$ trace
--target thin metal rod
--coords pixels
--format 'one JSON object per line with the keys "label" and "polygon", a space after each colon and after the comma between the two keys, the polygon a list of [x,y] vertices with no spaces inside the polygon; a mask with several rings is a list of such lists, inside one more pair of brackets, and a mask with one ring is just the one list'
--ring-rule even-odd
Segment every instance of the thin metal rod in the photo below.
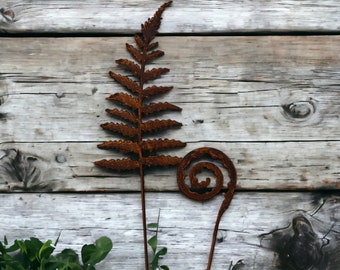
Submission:
{"label": "thin metal rod", "polygon": [[142,214],[143,232],[144,251],[145,265],[145,270],[149,270],[148,250],[147,241],[147,228],[146,213],[146,209],[145,194],[144,179],[143,166],[140,166],[140,176],[141,192],[141,196]]}
{"label": "thin metal rod", "polygon": [[211,245],[208,262],[207,266],[207,270],[210,270],[212,265],[213,258],[215,246],[216,243],[219,226],[221,219],[224,213],[228,208],[230,204],[235,191],[234,187],[229,187],[229,188],[221,205],[217,216],[213,233]]}
{"label": "thin metal rod", "polygon": [[142,214],[143,232],[144,252],[145,266],[145,270],[149,270],[148,250],[147,241],[147,230],[146,211],[145,192],[145,188],[144,173],[142,159],[143,161],[143,152],[141,146],[143,141],[142,132],[142,115],[143,97],[142,93],[144,86],[144,76],[146,64],[146,60],[147,50],[144,46],[142,54],[144,56],[141,65],[141,69],[139,81],[140,91],[138,91],[138,127],[137,125],[138,133],[138,141],[139,149],[138,153],[139,159],[139,163],[140,185],[141,194]]}
{"label": "thin metal rod", "polygon": [[[222,215],[220,215],[221,208],[220,210],[216,220],[214,229],[212,239],[210,251],[209,256],[207,268],[207,270],[210,270],[212,265],[213,258],[215,246],[217,238],[218,231],[219,227],[219,225]],[[222,204],[221,207],[222,209]]]}

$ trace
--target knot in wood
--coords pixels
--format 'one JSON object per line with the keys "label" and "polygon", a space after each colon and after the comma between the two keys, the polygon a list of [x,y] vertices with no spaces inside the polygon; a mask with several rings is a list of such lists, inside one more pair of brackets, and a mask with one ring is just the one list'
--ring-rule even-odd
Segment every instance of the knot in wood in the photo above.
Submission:
{"label": "knot in wood", "polygon": [[[230,180],[226,188],[234,190],[236,186],[236,180],[237,176],[235,167],[229,157],[219,150],[212,148],[204,148],[206,147],[196,149],[190,152],[183,158],[178,167],[177,172],[177,180],[180,191],[190,199],[198,201],[205,201],[211,199],[223,189],[224,177],[221,168],[213,163],[215,161],[220,163],[221,167],[225,168],[228,174]],[[199,180],[197,175],[204,170],[210,171],[215,178],[215,186],[211,186],[211,178],[207,177],[203,180]],[[186,185],[188,181],[190,185]]]}
{"label": "knot in wood", "polygon": [[4,94],[5,95],[0,96],[0,106],[4,104],[7,100],[8,99],[8,95]]}
{"label": "knot in wood", "polygon": [[322,250],[323,242],[314,231],[310,221],[303,216],[299,215],[293,219],[292,227],[294,234],[287,242],[284,246],[283,252],[279,253],[281,261],[281,264],[286,265],[294,266],[293,269],[326,269],[325,265],[323,261],[324,257]]}
{"label": "knot in wood", "polygon": [[297,121],[305,121],[309,119],[316,111],[316,105],[313,99],[308,99],[310,100],[302,101],[298,101],[283,105],[282,106],[284,113],[284,115],[287,119]]}
{"label": "knot in wood", "polygon": [[10,23],[14,22],[15,16],[15,15],[14,11],[10,9],[0,8],[0,13],[1,17],[0,18],[0,22]]}

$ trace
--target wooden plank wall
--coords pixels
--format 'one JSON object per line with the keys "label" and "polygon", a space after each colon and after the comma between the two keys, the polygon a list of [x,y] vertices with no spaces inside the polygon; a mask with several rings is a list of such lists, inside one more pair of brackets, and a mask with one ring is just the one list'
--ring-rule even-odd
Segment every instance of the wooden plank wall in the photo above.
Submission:
{"label": "wooden plank wall", "polygon": [[[275,242],[276,235],[269,233],[280,228],[292,233],[292,219],[301,214],[310,221],[320,243],[325,243],[319,250],[330,261],[312,269],[339,270],[340,140],[340,2],[336,0],[314,1],[274,1],[188,0],[175,2],[164,14],[158,42],[165,55],[154,65],[170,68],[171,72],[157,80],[160,84],[173,85],[175,89],[161,98],[182,107],[182,112],[170,115],[183,124],[182,128],[165,133],[165,137],[186,141],[188,146],[175,152],[179,157],[198,147],[215,147],[226,153],[234,163],[238,172],[238,187],[232,203],[222,219],[212,269],[229,269],[230,264],[242,260],[243,264],[233,269],[277,269],[278,255],[269,243]],[[114,174],[94,167],[93,162],[103,158],[117,158],[123,155],[97,149],[97,144],[114,138],[100,128],[100,124],[109,121],[104,109],[114,106],[104,99],[121,88],[108,77],[108,70],[125,73],[114,64],[116,59],[129,57],[125,49],[125,42],[133,43],[132,34],[140,31],[139,27],[163,2],[158,0],[100,1],[1,1],[0,30],[0,159],[1,219],[0,238],[7,234],[8,240],[36,236],[47,239],[56,239],[61,231],[58,248],[71,247],[77,249],[103,235],[110,236],[115,245],[107,260],[98,269],[144,269],[138,175],[132,174]],[[175,169],[156,169],[146,173],[147,222],[155,222],[161,208],[159,242],[170,251],[162,261],[172,269],[205,269],[215,220],[222,196],[205,203],[193,203],[178,192]]]}

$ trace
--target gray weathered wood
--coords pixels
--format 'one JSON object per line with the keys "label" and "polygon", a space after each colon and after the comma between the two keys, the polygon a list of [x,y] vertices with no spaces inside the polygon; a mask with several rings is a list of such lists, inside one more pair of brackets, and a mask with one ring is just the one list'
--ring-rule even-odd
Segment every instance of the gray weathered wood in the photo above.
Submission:
{"label": "gray weathered wood", "polygon": [[[338,87],[339,73],[339,37],[236,37],[200,38],[161,38],[160,42],[167,55],[159,62],[159,66],[168,66],[173,71],[155,83],[175,85],[175,89],[164,98],[183,107],[183,113],[172,116],[182,121],[184,127],[173,135],[188,138],[192,141],[210,140],[215,141],[277,141],[302,140],[337,140],[339,136],[339,91]],[[113,105],[103,100],[107,95],[121,89],[106,75],[109,69],[120,70],[113,64],[113,60],[126,55],[124,47],[125,38],[97,39],[1,39],[2,53],[1,110],[3,122],[2,129],[2,141],[89,141],[100,140],[109,137],[97,126],[108,119],[103,109]],[[24,50],[20,44],[25,44]]]}
{"label": "gray weathered wood", "polygon": [[[204,0],[187,0],[185,1],[175,1],[164,17],[164,22],[160,30],[163,33],[205,33],[209,34],[231,32],[275,32],[306,31],[325,32],[334,31],[338,32],[340,26],[338,16],[340,9],[340,3],[336,0],[326,0],[317,2],[312,0],[302,1],[283,0],[279,1],[272,0],[268,1],[246,1],[220,0],[216,1]],[[125,34],[139,31],[141,23],[151,16],[164,1],[133,0],[125,1],[121,0],[117,1],[53,1],[5,1],[0,7],[13,10],[15,14],[14,22],[8,23],[6,19],[0,17],[0,30],[12,33],[49,33],[53,32],[60,33],[100,33]]]}
{"label": "gray weathered wood", "polygon": [[[100,190],[117,191],[136,191],[140,190],[138,173],[121,174],[104,171],[94,167],[93,162],[105,158],[123,158],[123,154],[117,154],[97,149],[96,143],[66,143],[56,142],[54,143],[6,143],[1,145],[0,158],[0,189],[4,191],[23,191],[25,182],[29,183],[27,190],[82,191],[96,191]],[[228,143],[203,142],[199,143],[189,143],[185,149],[175,152],[181,157],[195,148],[204,146],[218,148],[227,154],[233,160],[238,172],[238,189],[275,189],[282,190],[305,189],[339,189],[339,149],[338,142],[312,142]],[[174,191],[178,190],[176,179],[176,170],[172,168],[166,169],[162,168],[147,172],[145,180],[147,190],[160,191]],[[12,162],[5,166],[5,149],[16,149],[23,152],[26,158],[22,163],[37,169],[42,173],[37,176],[37,171],[32,175],[23,173],[26,177],[15,176],[9,168],[13,168]],[[16,154],[11,150],[11,161],[15,160]],[[37,159],[36,161],[28,162],[26,157],[32,157]],[[39,177],[33,182],[34,177]],[[226,178],[226,171],[223,169]]]}
{"label": "gray weathered wood", "polygon": [[[159,136],[184,140],[189,143],[188,147],[175,153],[181,156],[199,146],[208,146],[222,149],[233,159],[239,171],[239,187],[245,189],[339,188],[339,174],[340,98],[338,86],[340,62],[339,52],[339,36],[293,37],[185,37],[158,38],[166,54],[157,65],[170,67],[172,71],[154,83],[174,86],[175,90],[162,97],[162,101],[170,101],[182,107],[184,111],[161,116],[175,119],[183,123],[182,129],[170,131]],[[115,106],[104,100],[108,95],[122,89],[107,76],[108,69],[123,73],[114,63],[114,59],[128,57],[123,44],[131,38],[111,38],[17,39],[5,38],[0,40],[1,45],[0,56],[3,61],[0,70],[1,149],[15,148],[42,160],[45,178],[40,176],[42,181],[53,182],[54,190],[140,190],[135,176],[129,175],[121,177],[116,174],[111,178],[109,174],[93,167],[92,162],[101,158],[122,157],[96,148],[96,144],[105,140],[118,138],[103,131],[98,125],[111,119],[104,112],[105,108]],[[174,170],[159,170],[147,176],[147,188],[154,190],[177,190]],[[16,185],[18,177],[7,178],[3,173],[1,190],[15,190],[23,184]]]}
{"label": "gray weathered wood", "polygon": [[[14,194],[8,195],[2,194],[0,199],[2,203],[0,214],[1,225],[0,234],[6,235],[10,242],[18,238],[36,237],[55,240],[61,232],[57,250],[69,247],[79,250],[81,245],[92,242],[100,236],[109,236],[113,241],[114,247],[107,260],[101,265],[100,269],[142,269],[143,261],[143,253],[140,214],[139,194]],[[267,249],[266,243],[260,235],[285,227],[291,223],[291,218],[301,213],[312,222],[313,228],[319,238],[326,237],[331,242],[323,248],[323,252],[335,255],[339,243],[339,197],[317,193],[308,193],[290,192],[286,193],[256,192],[237,192],[228,210],[224,215],[220,224],[219,241],[216,246],[213,269],[227,269],[231,261],[236,262],[242,258],[246,269],[274,269],[275,255],[273,251]],[[158,209],[161,209],[160,220],[159,245],[168,247],[168,253],[162,261],[172,269],[191,269],[196,270],[205,269],[211,240],[211,235],[218,209],[223,197],[219,196],[211,201],[203,204],[190,201],[181,195],[173,193],[147,193],[148,223],[157,221]],[[154,235],[149,231],[149,237]]]}
{"label": "gray weathered wood", "polygon": [[[158,40],[166,55],[151,66],[170,67],[171,72],[154,83],[164,85],[174,85],[174,90],[160,98],[184,108],[181,113],[164,114],[158,117],[175,119],[183,123],[183,128],[162,133],[159,137],[180,139],[188,143],[187,147],[170,153],[181,156],[198,147],[215,147],[226,153],[235,164],[238,172],[238,187],[230,207],[221,220],[212,270],[231,269],[230,264],[242,260],[244,266],[236,269],[276,270],[279,262],[274,245],[285,246],[282,236],[293,235],[292,219],[297,216],[307,218],[312,224],[294,228],[301,231],[296,236],[300,241],[313,238],[317,252],[329,260],[329,265],[323,265],[316,270],[339,270],[340,260],[339,224],[340,154],[340,36],[230,36],[234,33],[243,34],[340,33],[340,2],[335,0],[315,1],[276,1],[188,0],[175,2],[165,13]],[[138,175],[130,173],[122,174],[105,172],[93,166],[93,161],[105,158],[121,158],[125,155],[97,149],[96,144],[116,137],[103,131],[98,125],[110,120],[103,109],[115,106],[104,100],[108,95],[122,90],[107,74],[110,69],[124,74],[113,62],[119,58],[129,58],[124,46],[125,42],[133,42],[131,37],[103,37],[99,35],[130,35],[140,31],[140,26],[164,1],[129,0],[101,1],[27,1],[10,0],[0,2],[0,33],[23,34],[20,38],[0,38],[0,202],[0,238],[6,235],[10,242],[18,238],[36,237],[55,240],[61,234],[57,250],[70,247],[79,251],[81,246],[105,235],[113,239],[114,247],[108,258],[98,269],[143,269],[144,262],[141,211]],[[172,168],[146,171],[147,207],[147,222],[157,222],[157,210],[161,208],[159,245],[168,247],[168,253],[162,261],[172,269],[205,269],[216,215],[223,198],[222,194],[207,203],[194,203],[177,192],[176,171]],[[299,260],[303,261],[312,250],[304,241],[299,250]],[[41,35],[62,37],[66,32],[70,38],[36,38]],[[186,36],[182,34],[204,34],[208,36]],[[308,232],[308,238],[301,237],[301,233]],[[25,193],[30,191],[55,193]],[[155,232],[148,231],[149,238]],[[294,255],[290,249],[289,258]]]}
{"label": "gray weathered wood", "polygon": [[[172,97],[176,98],[175,103],[184,110],[180,113],[168,113],[157,117],[176,119],[182,123],[183,127],[178,130],[169,131],[159,136],[165,136],[177,138],[187,138],[186,141],[197,142],[206,140],[224,142],[293,141],[297,138],[304,141],[339,140],[340,126],[339,116],[340,108],[338,91],[302,90],[284,90],[286,97],[280,96],[280,90],[273,90],[272,94],[276,96],[271,100],[267,99],[267,91],[254,89],[254,95],[255,99],[263,100],[264,104],[246,105],[234,98],[229,98],[229,94],[242,98],[242,94],[229,93],[229,89],[217,89],[218,93],[212,93],[210,97],[200,98],[195,95],[196,89],[173,92]],[[0,107],[2,115],[1,136],[1,142],[14,142],[89,141],[99,141],[116,138],[101,129],[100,124],[115,120],[106,115],[105,108],[115,108],[116,104],[110,104],[104,99],[110,95],[108,93],[91,96],[80,94],[65,94],[61,97],[52,92],[48,94],[9,94],[7,100]],[[300,103],[302,113],[307,112],[306,117],[295,117],[292,110],[287,114],[283,106],[289,106],[294,110],[295,105],[297,109]],[[48,85],[38,85],[49,91],[53,88]],[[63,84],[64,88],[76,89],[71,84]],[[171,97],[164,96],[163,101],[169,101]],[[113,93],[120,89],[111,87]],[[204,88],[198,91],[206,92]],[[193,98],[185,97],[187,94]],[[216,98],[216,102],[210,100]]]}

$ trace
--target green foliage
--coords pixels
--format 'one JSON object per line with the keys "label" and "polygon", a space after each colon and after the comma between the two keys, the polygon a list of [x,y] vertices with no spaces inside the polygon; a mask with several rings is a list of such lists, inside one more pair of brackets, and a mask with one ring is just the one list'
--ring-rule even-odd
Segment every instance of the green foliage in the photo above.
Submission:
{"label": "green foliage", "polygon": [[55,249],[56,242],[53,246],[51,239],[43,242],[37,238],[32,237],[28,240],[15,240],[11,246],[8,246],[8,241],[6,237],[4,237],[4,241],[0,243],[0,270],[95,270],[94,266],[105,258],[112,248],[112,241],[106,237],[102,237],[96,240],[95,244],[85,245],[82,248],[81,253],[82,263],[80,263],[78,254],[73,249],[65,249],[61,252],[55,255],[52,255]]}
{"label": "green foliage", "polygon": [[166,265],[160,265],[159,261],[162,257],[163,256],[167,254],[167,249],[166,247],[158,248],[158,238],[159,224],[160,214],[160,210],[159,210],[157,223],[149,223],[148,225],[148,229],[152,229],[155,231],[155,235],[152,236],[148,241],[148,243],[151,248],[153,252],[153,258],[151,264],[151,270],[158,270],[160,269],[165,270],[169,270],[169,267]]}

